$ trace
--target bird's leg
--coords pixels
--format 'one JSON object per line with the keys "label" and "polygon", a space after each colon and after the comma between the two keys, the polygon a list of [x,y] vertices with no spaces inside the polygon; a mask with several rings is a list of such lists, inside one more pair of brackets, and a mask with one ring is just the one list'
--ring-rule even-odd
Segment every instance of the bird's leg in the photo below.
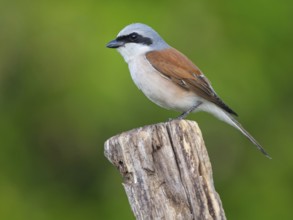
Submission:
{"label": "bird's leg", "polygon": [[[191,108],[184,112],[182,114],[175,118],[175,120],[179,120],[183,119],[189,114],[192,112],[202,104],[202,102],[198,101],[200,102],[195,103],[197,104],[191,107]],[[171,119],[168,120],[170,121],[173,119],[169,120]]]}
{"label": "bird's leg", "polygon": [[191,107],[191,108],[184,112],[176,118],[178,120],[185,119],[183,118],[187,117],[187,115],[194,111],[196,108],[202,104],[202,102],[198,102],[197,104]]}

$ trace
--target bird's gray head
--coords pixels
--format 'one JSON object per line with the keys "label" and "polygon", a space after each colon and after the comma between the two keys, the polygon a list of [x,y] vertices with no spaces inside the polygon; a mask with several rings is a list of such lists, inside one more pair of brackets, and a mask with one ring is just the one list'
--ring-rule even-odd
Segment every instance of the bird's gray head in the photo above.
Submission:
{"label": "bird's gray head", "polygon": [[144,24],[139,23],[135,23],[127,26],[119,32],[116,39],[111,41],[107,45],[108,48],[116,48],[121,54],[124,58],[126,62],[128,62],[137,56],[141,55],[153,50],[160,50],[165,49],[170,47],[160,36],[157,32],[150,27]]}

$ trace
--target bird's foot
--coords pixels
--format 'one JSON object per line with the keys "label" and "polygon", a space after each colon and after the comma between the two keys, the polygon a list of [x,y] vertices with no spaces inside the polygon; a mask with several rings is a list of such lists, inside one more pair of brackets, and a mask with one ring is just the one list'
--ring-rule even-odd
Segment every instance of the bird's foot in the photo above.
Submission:
{"label": "bird's foot", "polygon": [[184,112],[182,114],[175,118],[174,119],[170,118],[168,120],[169,122],[173,120],[181,120],[185,118],[199,106],[203,103],[202,102],[198,102],[197,104],[191,107],[191,108]]}

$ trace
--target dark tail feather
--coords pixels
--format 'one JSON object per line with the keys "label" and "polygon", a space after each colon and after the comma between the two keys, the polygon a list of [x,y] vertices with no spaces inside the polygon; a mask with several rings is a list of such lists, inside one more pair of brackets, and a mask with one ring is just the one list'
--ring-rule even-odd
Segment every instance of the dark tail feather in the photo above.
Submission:
{"label": "dark tail feather", "polygon": [[236,128],[245,136],[257,147],[257,149],[261,151],[267,158],[272,159],[270,156],[258,142],[249,134],[235,118],[233,118],[233,116],[227,114],[229,118],[230,118],[233,123],[234,124],[230,124]]}

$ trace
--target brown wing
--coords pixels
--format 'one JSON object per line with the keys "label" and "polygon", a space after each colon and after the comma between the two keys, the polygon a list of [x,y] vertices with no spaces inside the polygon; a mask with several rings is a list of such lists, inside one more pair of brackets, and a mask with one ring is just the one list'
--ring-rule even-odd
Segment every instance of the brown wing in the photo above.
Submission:
{"label": "brown wing", "polygon": [[183,54],[173,48],[163,50],[147,52],[146,56],[147,60],[153,65],[153,67],[165,76],[184,89],[194,91],[198,95],[222,108],[229,113],[237,115],[234,111],[227,106],[217,95],[211,86],[207,78],[203,74],[198,67],[194,64]]}

